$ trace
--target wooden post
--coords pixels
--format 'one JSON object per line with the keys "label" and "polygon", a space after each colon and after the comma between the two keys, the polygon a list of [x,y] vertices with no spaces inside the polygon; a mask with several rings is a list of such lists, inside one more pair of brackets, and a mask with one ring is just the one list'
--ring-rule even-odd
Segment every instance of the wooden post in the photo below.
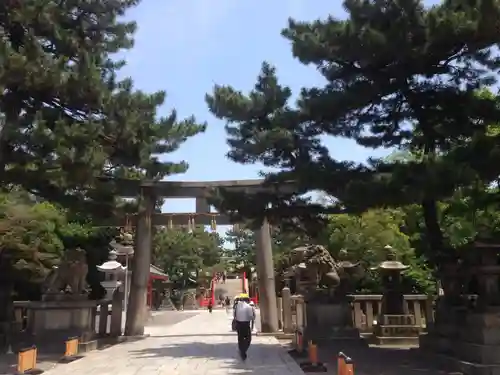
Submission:
{"label": "wooden post", "polygon": [[260,305],[261,327],[261,331],[265,333],[272,333],[278,331],[278,320],[276,294],[276,289],[274,275],[274,268],[272,254],[272,244],[269,223],[265,217],[261,226],[256,232],[257,238],[256,248],[257,268],[258,285],[260,294]]}
{"label": "wooden post", "polygon": [[125,331],[125,336],[142,336],[144,333],[144,329],[147,318],[147,292],[149,279],[151,255],[152,233],[151,218],[154,207],[155,200],[150,191],[146,188],[142,188],[136,231],[135,245],[134,264],[131,277],[131,283]]}

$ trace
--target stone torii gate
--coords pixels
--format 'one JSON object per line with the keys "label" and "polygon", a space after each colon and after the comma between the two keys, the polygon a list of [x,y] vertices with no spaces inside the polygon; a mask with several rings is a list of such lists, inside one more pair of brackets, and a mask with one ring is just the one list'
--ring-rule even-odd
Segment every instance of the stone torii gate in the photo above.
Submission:
{"label": "stone torii gate", "polygon": [[[163,181],[144,181],[121,179],[118,181],[121,196],[125,198],[140,195],[140,202],[138,214],[131,220],[122,217],[118,225],[122,226],[131,225],[136,225],[136,247],[134,267],[132,277],[125,332],[127,336],[143,335],[146,318],[146,309],[149,268],[151,260],[152,232],[152,225],[169,227],[185,225],[213,225],[215,219],[218,225],[228,225],[233,224],[225,214],[211,213],[207,198],[213,188],[223,188],[233,192],[245,192],[250,194],[271,189],[263,186],[264,179],[221,181],[191,182]],[[257,232],[256,254],[257,262],[257,270],[260,305],[261,326],[262,332],[276,332],[278,328],[274,274],[274,267],[272,257],[272,245],[269,224],[265,218]],[[196,198],[196,213],[154,213],[154,205],[157,198]],[[286,184],[279,187],[279,191],[289,190],[292,185]]]}

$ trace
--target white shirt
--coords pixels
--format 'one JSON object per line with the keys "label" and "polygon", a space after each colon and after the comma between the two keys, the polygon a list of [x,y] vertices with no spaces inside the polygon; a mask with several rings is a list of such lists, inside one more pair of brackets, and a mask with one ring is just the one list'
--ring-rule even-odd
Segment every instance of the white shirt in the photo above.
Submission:
{"label": "white shirt", "polygon": [[239,301],[236,306],[234,316],[235,320],[241,322],[249,322],[254,320],[255,318],[255,313],[254,308],[247,303],[242,301]]}

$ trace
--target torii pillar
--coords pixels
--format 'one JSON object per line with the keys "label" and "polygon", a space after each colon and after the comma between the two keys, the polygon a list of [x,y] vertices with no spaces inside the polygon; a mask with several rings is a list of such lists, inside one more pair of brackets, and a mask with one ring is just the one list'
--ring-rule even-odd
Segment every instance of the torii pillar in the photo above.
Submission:
{"label": "torii pillar", "polygon": [[265,217],[261,226],[256,232],[256,246],[257,274],[259,293],[259,300],[261,323],[261,331],[264,333],[272,333],[277,332],[279,328],[278,323],[277,300],[275,287],[274,268],[272,253],[272,243],[270,229],[268,221]]}
{"label": "torii pillar", "polygon": [[125,336],[140,336],[144,335],[144,330],[148,317],[147,297],[150,271],[152,239],[152,214],[154,210],[155,198],[152,192],[146,188],[142,188],[137,218],[135,244],[135,249],[128,307],[126,317]]}

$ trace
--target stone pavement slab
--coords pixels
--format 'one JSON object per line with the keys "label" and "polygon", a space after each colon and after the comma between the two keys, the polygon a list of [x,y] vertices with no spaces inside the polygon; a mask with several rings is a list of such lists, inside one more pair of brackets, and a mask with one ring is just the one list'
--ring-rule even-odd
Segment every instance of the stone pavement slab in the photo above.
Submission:
{"label": "stone pavement slab", "polygon": [[210,314],[204,310],[195,316],[171,326],[154,325],[146,328],[151,336],[135,342],[124,343],[99,351],[92,352],[80,360],[67,364],[61,364],[45,372],[46,375],[190,375],[215,375],[238,374],[279,375],[285,374],[302,375],[302,370],[291,358],[274,337],[254,336],[246,361],[242,361],[237,353],[236,336],[230,329],[231,317],[223,310],[217,310]]}

